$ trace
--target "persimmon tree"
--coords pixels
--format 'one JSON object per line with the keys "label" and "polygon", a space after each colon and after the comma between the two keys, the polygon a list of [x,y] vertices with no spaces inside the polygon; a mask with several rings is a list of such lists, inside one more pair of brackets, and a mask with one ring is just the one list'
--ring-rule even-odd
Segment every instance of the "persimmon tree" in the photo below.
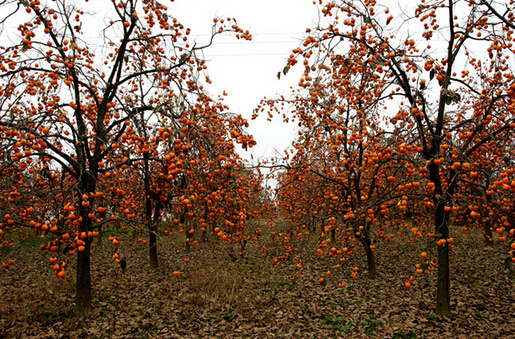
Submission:
{"label": "persimmon tree", "polygon": [[[472,184],[469,180],[463,180],[462,174],[480,172],[482,168],[503,168],[497,158],[484,156],[492,152],[503,154],[513,136],[515,126],[513,101],[515,88],[512,65],[513,3],[500,4],[483,1],[421,1],[408,7],[402,12],[387,8],[375,1],[319,1],[324,18],[314,30],[308,29],[308,36],[300,47],[293,51],[285,71],[302,59],[305,70],[302,85],[306,88],[320,88],[319,77],[326,67],[336,61],[339,54],[349,56],[346,60],[348,68],[356,68],[358,75],[350,74],[343,82],[359,78],[368,72],[372,73],[368,80],[375,85],[363,98],[369,100],[366,107],[376,107],[379,115],[385,118],[384,129],[404,139],[404,147],[410,147],[417,154],[413,168],[427,176],[425,183],[429,200],[419,201],[432,209],[433,228],[430,232],[437,247],[438,272],[436,309],[439,314],[451,315],[449,249],[452,244],[450,229],[452,207],[460,205],[460,186]],[[480,217],[476,206],[471,206],[471,217]]]}
{"label": "persimmon tree", "polygon": [[[134,129],[130,125],[123,135],[116,152],[120,154],[111,165],[112,171],[107,172],[104,177],[108,186],[108,204],[116,207],[116,220],[132,229],[134,238],[137,234],[148,236],[149,258],[151,268],[158,268],[157,248],[158,226],[164,216],[177,222],[178,231],[185,233],[186,249],[197,243],[195,234],[202,231],[204,240],[207,232],[208,213],[196,202],[205,200],[205,194],[207,190],[203,184],[207,174],[218,181],[211,187],[216,190],[232,190],[229,180],[219,180],[229,176],[234,167],[238,168],[244,165],[235,152],[235,144],[239,144],[246,148],[254,145],[253,139],[244,132],[243,128],[248,123],[238,115],[223,112],[229,108],[213,101],[206,96],[201,96],[194,106],[177,111],[177,107],[166,107],[162,105],[154,114],[141,115],[133,119]],[[242,211],[241,205],[234,208],[229,208],[221,215],[226,217],[234,211]],[[244,182],[252,182],[252,177],[247,177]],[[123,191],[122,195],[117,194],[118,190]],[[202,228],[194,226],[204,224]],[[175,231],[173,226],[169,231]]]}
{"label": "persimmon tree", "polygon": [[[412,177],[412,182],[406,183],[399,180],[400,176],[413,172],[412,146],[406,146],[403,139],[385,129],[381,124],[382,116],[379,101],[383,93],[380,89],[385,76],[378,76],[368,65],[368,60],[361,60],[355,47],[346,53],[340,54],[330,50],[326,57],[327,63],[319,64],[317,74],[312,77],[308,71],[300,81],[298,93],[307,93],[294,95],[288,104],[293,106],[292,113],[284,116],[288,120],[297,120],[301,128],[299,138],[295,141],[292,160],[285,159],[286,175],[282,176],[280,198],[286,198],[281,200],[281,208],[292,212],[287,214],[293,224],[315,224],[321,227],[321,248],[327,248],[328,241],[338,240],[334,246],[345,248],[354,247],[354,241],[358,240],[365,250],[368,266],[368,277],[373,278],[377,276],[372,235],[373,226],[385,227],[377,218],[388,213],[388,206],[399,204],[400,211],[405,210],[406,195],[421,188],[420,178]],[[269,100],[270,108],[282,107]],[[328,226],[323,225],[323,220],[331,220],[332,224]],[[331,239],[327,238],[325,233],[330,229]],[[320,256],[324,250],[319,250]]]}
{"label": "persimmon tree", "polygon": [[[154,219],[160,215],[156,212],[167,206],[167,210],[162,212],[174,214],[174,220],[180,221],[177,225],[180,231],[185,233],[185,237],[187,249],[197,242],[195,234],[203,234],[202,239],[206,239],[207,225],[219,223],[209,209],[213,202],[208,197],[209,193],[221,192],[241,191],[241,185],[250,184],[258,178],[246,177],[241,184],[235,182],[233,172],[237,173],[244,166],[236,151],[236,144],[240,145],[244,148],[252,147],[256,142],[242,130],[249,124],[240,116],[225,112],[229,108],[206,97],[201,97],[200,101],[181,115],[166,115],[167,125],[175,126],[174,130],[179,132],[170,134],[163,126],[158,128],[159,134],[156,143],[163,138],[162,157],[155,157],[159,152],[158,148],[151,152],[143,151],[143,164],[152,159],[158,169],[149,186],[153,194],[144,193],[147,200],[150,195],[157,205],[154,209]],[[246,202],[238,199],[227,198],[228,206],[216,214],[222,218],[229,218],[234,213],[247,213],[243,206]],[[143,174],[144,178],[148,179],[147,174]],[[148,193],[148,187],[143,191]],[[147,155],[152,152],[154,156]]]}
{"label": "persimmon tree", "polygon": [[[463,163],[462,166],[469,167],[471,163],[482,164],[480,167],[476,165],[474,170],[460,172],[460,180],[467,184],[460,186],[457,192],[460,198],[453,207],[453,216],[457,225],[463,226],[465,232],[472,226],[480,227],[483,231],[486,246],[494,246],[494,234],[498,234],[498,239],[502,242],[506,240],[506,234],[511,231],[513,222],[508,220],[513,220],[511,197],[513,193],[513,166],[512,162],[513,154],[511,145],[512,139],[497,141],[499,148],[485,149],[482,153],[471,156],[468,163]],[[493,159],[492,163],[483,161],[483,157]]]}
{"label": "persimmon tree", "polygon": [[[99,25],[91,7],[62,1],[43,4],[39,1],[22,2],[8,1],[2,3],[3,24],[17,27],[16,42],[9,46],[3,46],[0,51],[1,133],[5,143],[4,154],[10,153],[12,157],[3,163],[4,174],[14,169],[25,175],[28,170],[35,183],[40,180],[38,195],[44,196],[43,191],[53,192],[52,203],[61,207],[52,213],[48,204],[35,206],[33,215],[16,206],[17,187],[10,188],[14,201],[9,201],[1,208],[11,212],[8,219],[10,223],[45,231],[48,227],[54,236],[48,247],[51,251],[60,246],[68,246],[72,252],[77,249],[77,282],[76,305],[79,310],[87,310],[91,304],[91,285],[90,260],[92,239],[97,229],[111,218],[111,214],[101,216],[107,209],[96,201],[106,193],[97,190],[99,178],[111,171],[113,162],[122,165],[127,155],[116,151],[130,125],[141,115],[156,115],[164,103],[168,107],[204,95],[200,78],[205,74],[206,64],[198,52],[211,44],[215,35],[228,31],[236,32],[238,38],[250,39],[248,32],[244,32],[230,20],[215,20],[211,39],[202,46],[188,41],[189,30],[169,13],[166,6],[153,0],[145,1],[128,0],[112,3],[106,14],[107,22]],[[98,27],[101,46],[95,49],[84,37]],[[123,196],[123,189],[118,188],[116,193]]]}
{"label": "persimmon tree", "polygon": [[[356,243],[364,248],[367,260],[368,278],[375,278],[377,274],[374,252],[374,244],[383,233],[385,225],[382,221],[393,205],[399,206],[400,211],[405,211],[406,195],[410,195],[421,187],[420,181],[416,178],[405,187],[404,183],[398,179],[406,173],[405,154],[392,153],[396,140],[387,137],[385,132],[376,128],[375,125],[348,113],[354,110],[353,103],[341,103],[333,108],[324,107],[325,113],[316,112],[309,117],[323,116],[324,121],[306,129],[301,138],[294,143],[296,153],[285,167],[285,173],[281,175],[278,197],[281,210],[299,235],[307,228],[310,233],[319,227],[320,244],[319,255],[339,247],[349,249],[357,248]],[[360,96],[347,89],[351,97],[355,98]],[[344,115],[338,114],[338,109],[345,111]],[[360,124],[362,120],[361,128],[354,128]],[[297,104],[305,105],[304,100]]]}

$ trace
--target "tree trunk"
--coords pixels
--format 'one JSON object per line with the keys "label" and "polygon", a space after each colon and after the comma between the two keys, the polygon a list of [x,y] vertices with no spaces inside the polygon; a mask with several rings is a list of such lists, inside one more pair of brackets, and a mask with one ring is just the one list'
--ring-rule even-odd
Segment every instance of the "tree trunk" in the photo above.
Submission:
{"label": "tree trunk", "polygon": [[[76,302],[76,308],[79,313],[84,313],[91,309],[91,302],[92,298],[91,287],[91,246],[93,238],[89,238],[84,239],[84,251],[78,251],[77,262]],[[82,186],[81,184],[79,192],[95,192],[96,186],[96,171],[92,169],[91,173],[84,174],[81,178]],[[79,234],[83,232],[87,232],[91,230],[91,225],[92,221],[88,216],[90,211],[90,207],[79,205],[79,215],[82,220],[79,224],[78,227]],[[80,198],[78,202],[80,204]]]}
{"label": "tree trunk", "polygon": [[[204,233],[203,231],[201,236],[203,242],[208,242],[208,225],[206,225]],[[204,214],[203,218],[205,223],[207,224],[209,219],[208,217],[207,208],[207,204],[205,201],[204,206]]]}
{"label": "tree trunk", "polygon": [[485,245],[488,246],[492,246],[493,236],[492,230],[491,227],[491,222],[487,222],[489,223],[485,223],[483,227],[484,229],[484,235]]}
{"label": "tree trunk", "polygon": [[451,316],[450,297],[450,278],[449,255],[449,248],[448,243],[439,247],[438,248],[438,266],[437,289],[437,313],[449,317]]}
{"label": "tree trunk", "polygon": [[155,225],[152,224],[151,227],[149,235],[149,254],[150,266],[153,270],[158,268],[158,263],[157,242],[157,238],[155,232]]}
{"label": "tree trunk", "polygon": [[365,227],[362,232],[361,234],[360,241],[363,246],[364,246],[367,258],[368,276],[371,279],[375,279],[377,276],[377,269],[375,261],[375,256],[373,251],[371,247],[372,243],[369,231],[370,231],[368,227]]}
{"label": "tree trunk", "polygon": [[365,246],[366,255],[367,257],[368,273],[368,277],[371,279],[375,279],[377,276],[377,270],[375,260],[375,256],[373,250],[369,247],[371,246]]}
{"label": "tree trunk", "polygon": [[160,217],[161,204],[158,201],[155,208],[154,215],[149,225],[149,253],[150,265],[152,269],[157,269],[158,267],[157,239],[157,223]]}
{"label": "tree trunk", "polygon": [[183,230],[183,231],[185,234],[185,250],[186,252],[190,252],[191,248],[191,245],[189,241],[188,240],[190,239],[189,228],[189,223],[187,218],[186,217],[187,211],[185,211],[180,217],[180,224],[182,224]]}
{"label": "tree trunk", "polygon": [[185,246],[186,252],[190,252],[191,251],[191,247],[193,243],[194,239],[194,233],[190,233],[191,222],[189,219],[184,223],[185,241]]}
{"label": "tree trunk", "polygon": [[76,308],[79,313],[83,313],[91,309],[91,302],[92,298],[91,291],[91,283],[90,260],[90,254],[91,244],[88,238],[86,241],[85,250],[81,252],[78,250],[77,265],[77,271],[76,294]]}
{"label": "tree trunk", "polygon": [[[434,197],[433,199],[435,206],[435,228],[437,241],[441,239],[445,240],[444,244],[438,247],[437,288],[436,313],[449,317],[451,316],[450,297],[450,275],[449,252],[449,246],[447,242],[449,238],[449,214],[445,211],[445,207],[452,205],[452,199],[454,188],[454,181],[449,179],[447,189],[444,191],[441,179],[441,175],[439,170],[439,166],[431,162],[428,167],[430,179],[435,185]],[[455,172],[451,171],[449,178],[455,178]]]}
{"label": "tree trunk", "polygon": [[[447,241],[442,245],[438,247],[437,286],[437,304],[436,313],[449,317],[451,316],[450,297],[450,276],[449,253],[449,246]],[[435,222],[437,239],[442,239],[447,240],[449,237],[449,220],[448,215],[445,211],[445,199],[440,199],[435,210]]]}
{"label": "tree trunk", "polygon": [[[156,228],[155,221],[152,215],[152,202],[150,188],[150,177],[149,160],[150,156],[148,153],[144,153],[144,183],[145,205],[145,215],[146,223],[149,233],[149,256],[150,266],[153,270],[158,268],[157,245]],[[159,215],[159,202],[157,201],[155,214]]]}

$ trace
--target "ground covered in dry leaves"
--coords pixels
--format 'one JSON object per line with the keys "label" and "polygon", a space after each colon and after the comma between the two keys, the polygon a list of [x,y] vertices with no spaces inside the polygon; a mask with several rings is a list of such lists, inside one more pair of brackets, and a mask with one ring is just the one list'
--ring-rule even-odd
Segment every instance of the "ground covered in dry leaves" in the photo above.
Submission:
{"label": "ground covered in dry leaves", "polygon": [[[436,270],[419,276],[415,272],[422,251],[428,251],[430,257],[436,256],[436,249],[427,247],[427,242],[421,240],[409,246],[405,241],[378,243],[375,251],[378,261],[379,277],[374,280],[367,279],[364,253],[359,252],[342,264],[340,269],[334,268],[339,258],[316,258],[316,240],[296,244],[302,253],[304,278],[290,279],[296,270],[295,265],[283,264],[274,269],[274,257],[283,251],[268,241],[266,257],[256,245],[247,245],[244,257],[232,257],[228,254],[233,250],[213,239],[186,252],[178,235],[163,237],[160,247],[160,269],[152,272],[148,267],[146,246],[136,240],[134,248],[129,237],[119,247],[128,264],[124,274],[112,258],[114,248],[107,240],[101,248],[94,247],[92,261],[93,309],[88,315],[75,315],[74,310],[74,260],[70,259],[66,277],[60,280],[53,272],[49,252],[38,251],[38,238],[11,249],[1,249],[1,261],[14,259],[16,264],[0,272],[0,338],[295,338],[515,338],[515,271],[503,265],[509,250],[509,244],[497,243],[493,248],[485,246],[479,234],[462,234],[456,229],[456,249],[452,255],[452,318],[442,318],[435,314]],[[408,289],[404,285],[410,275],[416,276],[412,287]],[[352,279],[353,266],[359,267],[360,280]],[[180,271],[180,276],[174,276],[173,271]],[[325,278],[325,283],[318,282],[321,277]]]}

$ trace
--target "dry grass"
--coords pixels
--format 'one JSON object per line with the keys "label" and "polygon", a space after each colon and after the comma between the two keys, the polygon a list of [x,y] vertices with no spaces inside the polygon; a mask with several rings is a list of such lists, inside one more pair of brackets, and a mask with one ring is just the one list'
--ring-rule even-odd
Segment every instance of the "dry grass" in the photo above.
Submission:
{"label": "dry grass", "polygon": [[[124,275],[112,258],[113,247],[109,244],[95,249],[92,264],[93,288],[93,310],[86,316],[74,316],[74,263],[70,262],[65,279],[58,279],[51,270],[48,253],[30,250],[38,244],[26,244],[2,255],[16,260],[15,267],[0,272],[0,337],[15,338],[194,338],[216,337],[237,338],[299,337],[312,338],[339,337],[368,338],[437,338],[441,336],[456,338],[508,338],[515,335],[515,317],[514,302],[515,272],[506,269],[502,264],[507,255],[507,244],[497,244],[494,251],[485,247],[479,233],[464,234],[455,229],[456,249],[453,253],[452,290],[453,319],[443,319],[434,315],[435,272],[417,277],[410,290],[402,286],[410,275],[415,275],[415,264],[420,261],[420,251],[427,251],[434,256],[434,249],[427,248],[424,242],[418,241],[411,246],[402,241],[378,243],[376,251],[380,275],[375,281],[366,279],[365,264],[360,252],[344,263],[339,271],[333,268],[338,258],[318,259],[314,253],[316,241],[296,243],[299,251],[303,251],[303,279],[290,280],[296,270],[293,264],[280,264],[277,270],[273,268],[273,253],[281,253],[281,247],[276,247],[263,236],[270,254],[264,257],[256,245],[247,245],[245,257],[234,259],[227,254],[235,250],[213,239],[186,252],[180,236],[164,237],[160,249],[160,270],[149,271],[144,244],[130,246],[128,240],[120,246],[129,266]],[[359,267],[360,280],[352,280],[351,267]],[[326,277],[326,284],[319,284],[318,278]],[[172,274],[177,270],[181,272],[178,278]],[[345,288],[337,288],[340,282],[345,284]],[[330,277],[323,274],[331,269]]]}

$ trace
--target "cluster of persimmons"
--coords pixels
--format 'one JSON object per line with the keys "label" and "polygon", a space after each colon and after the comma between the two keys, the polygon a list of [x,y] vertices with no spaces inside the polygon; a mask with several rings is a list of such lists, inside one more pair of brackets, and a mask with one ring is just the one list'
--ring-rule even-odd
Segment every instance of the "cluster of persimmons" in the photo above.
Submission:
{"label": "cluster of persimmons", "polygon": [[[281,113],[285,120],[299,123],[298,137],[281,160],[267,165],[280,169],[275,205],[280,223],[271,231],[273,239],[286,250],[274,262],[293,261],[302,277],[302,258],[297,254],[305,239],[317,238],[317,256],[338,260],[333,269],[340,269],[364,250],[369,278],[378,275],[374,250],[384,241],[428,242],[414,271],[418,274],[437,270],[437,312],[450,316],[450,255],[455,245],[453,232],[480,227],[488,244],[500,242],[507,250],[507,262],[515,262],[515,205],[515,170],[513,140],[515,129],[515,80],[513,66],[513,0],[502,11],[487,2],[421,0],[409,17],[394,12],[373,0],[318,1],[323,19],[292,52],[282,73],[293,67],[304,67],[303,74],[291,97],[264,101],[254,112]],[[188,249],[210,235],[243,246],[260,240],[261,228],[247,221],[266,210],[268,201],[259,172],[246,168],[236,149],[252,147],[256,142],[245,132],[248,122],[239,115],[230,113],[222,98],[215,100],[207,95],[202,82],[210,83],[202,53],[216,35],[231,31],[238,39],[251,40],[251,35],[237,26],[233,18],[214,19],[211,39],[204,45],[189,42],[191,30],[167,13],[168,8],[154,0],[112,2],[111,19],[101,31],[103,46],[95,49],[80,38],[88,11],[60,0],[43,4],[35,0],[14,8],[12,18],[25,17],[17,26],[19,42],[0,49],[0,170],[1,246],[13,246],[15,238],[41,237],[47,240],[40,248],[50,251],[50,261],[58,277],[65,277],[68,257],[77,256],[77,308],[88,309],[91,303],[90,255],[92,246],[100,242],[103,228],[118,228],[118,234],[108,239],[117,249],[112,259],[124,264],[119,246],[129,234],[141,235],[139,241],[148,243],[151,267],[158,267],[157,241],[160,234],[183,233]],[[353,279],[361,278],[357,265],[349,264]],[[420,28],[414,33],[401,30],[408,25]],[[407,276],[406,287],[410,287],[415,278]],[[9,260],[2,265],[7,269],[15,263]],[[319,280],[325,283],[330,269]]]}
{"label": "cluster of persimmons", "polygon": [[[292,51],[283,73],[300,63],[305,71],[291,97],[264,101],[256,111],[281,114],[285,120],[298,123],[298,139],[274,165],[285,168],[278,176],[277,202],[282,218],[287,221],[274,235],[286,250],[281,260],[292,259],[301,268],[298,252],[303,240],[315,236],[319,243],[317,255],[338,258],[337,269],[354,254],[365,253],[369,278],[377,275],[374,250],[382,242],[400,238],[406,242],[423,241],[435,251],[423,253],[414,271],[419,274],[438,268],[437,312],[449,315],[449,254],[455,244],[452,233],[480,227],[489,246],[499,241],[507,254],[506,265],[515,262],[515,170],[513,141],[515,134],[515,81],[513,65],[513,0],[502,11],[485,2],[423,1],[395,17],[382,3],[373,0],[343,1],[319,2],[325,19],[314,29],[307,29],[307,36],[301,45]],[[349,272],[357,279],[356,267],[349,264]],[[414,32],[406,32],[402,27],[419,27]],[[406,284],[409,288],[414,280],[411,276]]]}
{"label": "cluster of persimmons", "polygon": [[[259,172],[245,167],[237,151],[253,147],[256,141],[243,130],[249,125],[240,115],[231,113],[221,97],[216,100],[208,96],[202,84],[202,77],[210,83],[201,51],[209,46],[216,35],[231,31],[238,39],[251,40],[251,35],[237,26],[233,18],[214,19],[212,35],[205,45],[189,42],[190,30],[169,14],[166,6],[154,0],[112,2],[107,24],[98,32],[104,39],[98,48],[82,39],[90,11],[87,4],[69,6],[66,1],[42,2],[35,0],[10,8],[8,3],[2,5],[2,12],[14,11],[5,21],[21,19],[16,23],[20,42],[0,48],[0,158],[1,195],[0,246],[13,246],[16,241],[34,237],[46,239],[40,249],[49,251],[50,262],[58,277],[66,277],[66,262],[75,256],[77,261],[77,308],[86,310],[91,304],[90,256],[92,247],[101,243],[103,230],[117,228],[117,233],[108,239],[116,249],[113,259],[123,264],[123,252],[119,247],[130,233],[149,246],[150,265],[157,268],[157,239],[163,234],[182,232],[188,248],[211,235],[227,242],[243,244],[259,240],[260,232],[247,226],[247,221],[259,214],[263,207],[264,193]],[[15,263],[9,260],[3,265],[6,269]]]}

